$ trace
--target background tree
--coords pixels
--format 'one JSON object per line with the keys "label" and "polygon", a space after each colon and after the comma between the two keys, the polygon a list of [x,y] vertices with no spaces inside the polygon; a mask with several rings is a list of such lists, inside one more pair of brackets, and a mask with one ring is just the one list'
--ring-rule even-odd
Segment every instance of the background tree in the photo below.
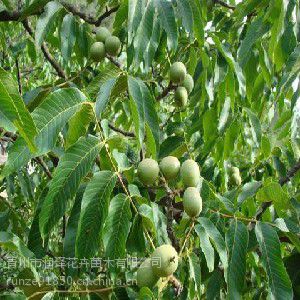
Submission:
{"label": "background tree", "polygon": [[[1,190],[0,203],[0,298],[52,299],[63,297],[101,299],[226,299],[297,299],[300,295],[299,261],[300,171],[300,89],[299,2],[295,0],[246,0],[242,1],[200,0],[96,0],[92,1],[2,0],[0,4],[0,40],[1,44],[0,93]],[[138,265],[120,263],[134,257],[151,258],[143,262],[146,272],[139,268],[137,286],[135,282]],[[63,258],[87,263],[76,268],[61,262]],[[157,256],[164,262],[163,270],[148,265]],[[103,275],[108,282],[95,285],[81,281],[98,279]],[[44,263],[56,262],[56,266],[47,268],[35,264],[38,258]],[[25,265],[11,266],[13,256],[21,258]],[[25,285],[20,279],[35,279],[40,285]],[[106,259],[101,265],[95,263],[95,258]],[[110,266],[108,259],[120,262]]]}

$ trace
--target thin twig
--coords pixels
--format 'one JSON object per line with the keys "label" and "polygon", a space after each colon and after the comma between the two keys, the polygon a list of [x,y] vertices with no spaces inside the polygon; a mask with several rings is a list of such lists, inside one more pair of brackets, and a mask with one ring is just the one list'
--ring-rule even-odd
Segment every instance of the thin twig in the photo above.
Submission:
{"label": "thin twig", "polygon": [[158,100],[156,101],[159,101],[165,97],[167,96],[170,91],[175,89],[177,87],[175,86],[170,82],[166,88],[162,91],[160,95],[158,95],[156,99]]}
{"label": "thin twig", "polygon": [[184,239],[180,252],[179,251],[179,255],[180,257],[182,253],[189,238],[191,234],[195,224],[195,223],[193,219],[188,232]]}
{"label": "thin twig", "polygon": [[233,10],[235,10],[236,7],[232,5],[228,4],[225,2],[221,0],[214,0],[214,3],[218,4],[226,8]]}
{"label": "thin twig", "polygon": [[[300,169],[300,159],[287,173],[287,175],[279,180],[279,184],[282,186],[290,181],[296,174]],[[272,202],[270,201],[268,202],[263,202],[261,208],[256,212],[255,217],[256,220],[260,220],[263,214],[272,204]]]}
{"label": "thin twig", "polygon": [[135,134],[132,132],[128,132],[122,129],[116,127],[111,123],[108,124],[108,125],[111,130],[112,128],[112,130],[121,134],[127,137],[135,137]]}
{"label": "thin twig", "polygon": [[22,86],[21,77],[21,73],[20,71],[18,58],[15,59],[15,60],[17,72],[17,75],[18,87],[20,95],[22,95]]}
{"label": "thin twig", "polygon": [[[51,54],[48,48],[44,42],[43,42],[41,46],[41,49],[45,57],[56,71],[59,77],[60,77],[66,80],[67,78],[67,77],[64,71],[58,63]],[[34,38],[34,34],[32,29],[28,21],[28,19],[26,19],[22,21],[22,23],[25,29],[29,34],[32,38]]]}
{"label": "thin twig", "polygon": [[48,167],[44,161],[42,157],[37,157],[33,160],[35,161],[41,166],[45,173],[48,177],[50,179],[54,178],[53,177]]}

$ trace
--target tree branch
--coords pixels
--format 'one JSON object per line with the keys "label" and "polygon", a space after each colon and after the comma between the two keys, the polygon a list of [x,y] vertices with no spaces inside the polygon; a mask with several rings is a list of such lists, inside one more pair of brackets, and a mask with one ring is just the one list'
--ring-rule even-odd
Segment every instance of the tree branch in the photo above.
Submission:
{"label": "tree branch", "polygon": [[[67,77],[64,71],[58,63],[54,58],[49,51],[49,50],[45,43],[43,42],[41,46],[41,49],[45,57],[56,71],[59,77],[60,77],[66,80],[67,78]],[[26,19],[22,21],[22,23],[25,29],[29,34],[32,38],[34,38],[34,34],[32,29],[28,21],[28,19]]]}
{"label": "tree branch", "polygon": [[15,61],[16,63],[17,73],[17,77],[19,92],[21,96],[22,94],[22,86],[21,77],[21,73],[20,71],[18,58],[17,57]]}
{"label": "tree branch", "polygon": [[159,101],[165,97],[167,96],[170,91],[175,89],[176,86],[175,86],[170,82],[168,86],[163,90],[161,94],[157,96],[157,101]]}
{"label": "tree branch", "polygon": [[33,160],[35,161],[40,165],[48,177],[50,179],[54,178],[53,177],[48,167],[44,161],[42,157],[37,157]]}
{"label": "tree branch", "polygon": [[92,24],[98,27],[102,22],[105,19],[118,10],[119,6],[120,5],[111,8],[101,15],[100,17],[96,18],[87,14],[79,9],[75,6],[71,4],[66,1],[60,1],[60,2],[67,10],[73,14],[78,16],[85,21],[90,24]]}
{"label": "tree branch", "polygon": [[235,10],[236,7],[232,5],[228,4],[225,2],[221,0],[213,0],[215,4],[218,4],[226,8],[233,10]]}
{"label": "tree branch", "polygon": [[121,134],[128,137],[135,137],[135,134],[132,132],[128,132],[116,127],[111,123],[108,124],[108,125],[111,130],[112,128],[112,130]]}
{"label": "tree branch", "polygon": [[[279,184],[282,186],[290,181],[296,174],[300,169],[300,159],[287,173],[286,177],[284,177],[279,180]],[[272,205],[272,202],[270,201],[268,202],[263,202],[261,208],[256,212],[255,217],[256,220],[260,220],[263,214],[266,210],[266,209]]]}

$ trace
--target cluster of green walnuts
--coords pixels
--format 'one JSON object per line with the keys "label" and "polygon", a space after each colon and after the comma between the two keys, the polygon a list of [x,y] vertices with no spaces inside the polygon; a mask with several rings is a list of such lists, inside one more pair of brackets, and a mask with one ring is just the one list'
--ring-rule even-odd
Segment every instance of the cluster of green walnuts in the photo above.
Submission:
{"label": "cluster of green walnuts", "polygon": [[[192,218],[198,217],[202,210],[202,199],[198,190],[197,187],[200,181],[200,170],[198,165],[194,160],[190,159],[184,161],[181,165],[179,160],[173,156],[170,156],[163,158],[159,164],[155,160],[148,158],[142,160],[138,166],[137,172],[139,180],[146,186],[151,186],[158,180],[160,171],[166,181],[175,180],[180,177],[185,187],[185,190],[183,196],[183,205],[185,213]],[[150,288],[156,284],[160,277],[167,277],[173,274],[176,270],[178,266],[178,255],[175,249],[170,245],[166,244],[157,248],[150,257],[142,263],[137,272],[137,283],[140,288],[146,286]]]}
{"label": "cluster of green walnuts", "polygon": [[121,47],[121,43],[118,37],[111,35],[110,31],[105,27],[99,27],[96,32],[96,42],[93,43],[90,50],[90,55],[92,59],[96,62],[100,62],[103,58],[104,59],[107,54],[111,56],[116,56],[119,54]]}
{"label": "cluster of green walnuts", "polygon": [[171,65],[169,74],[171,83],[176,85],[175,93],[174,96],[175,102],[178,107],[182,107],[186,106],[188,100],[188,96],[192,91],[194,87],[194,82],[193,77],[189,74],[187,73],[185,65],[181,62],[176,62]]}

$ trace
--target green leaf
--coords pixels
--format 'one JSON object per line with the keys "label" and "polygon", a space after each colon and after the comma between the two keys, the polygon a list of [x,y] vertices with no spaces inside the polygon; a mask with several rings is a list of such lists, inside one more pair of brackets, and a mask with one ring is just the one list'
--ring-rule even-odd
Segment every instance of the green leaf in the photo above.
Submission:
{"label": "green leaf", "polygon": [[227,256],[226,245],[224,239],[216,227],[212,222],[212,221],[207,218],[203,217],[199,217],[197,220],[199,221],[200,225],[204,228],[211,240],[215,247],[215,248],[219,255],[221,261],[222,261],[224,269],[226,270],[228,266],[228,260]]}
{"label": "green leaf", "polygon": [[110,78],[101,85],[100,88],[99,92],[97,96],[95,107],[96,115],[100,120],[101,116],[101,115],[109,101],[111,96],[112,91],[117,81],[117,78],[115,77],[111,78]]}
{"label": "green leaf", "polygon": [[236,142],[240,133],[240,122],[236,120],[235,121],[231,123],[230,127],[226,130],[224,141],[224,148],[223,155],[225,160],[228,159],[234,150]]}
{"label": "green leaf", "polygon": [[220,293],[223,281],[222,279],[222,275],[219,269],[216,269],[212,274],[210,278],[209,279],[207,286],[206,299],[209,300],[214,300],[220,298]]}
{"label": "green leaf", "polygon": [[174,10],[171,2],[167,1],[165,1],[155,0],[156,9],[158,13],[161,24],[161,26],[165,31],[167,34],[167,42],[169,50],[176,50],[178,43],[178,32],[177,27]]}
{"label": "green leaf", "polygon": [[245,98],[246,86],[246,82],[241,68],[237,62],[235,60],[232,55],[232,54],[229,49],[228,45],[222,44],[218,37],[217,37],[213,35],[212,37],[218,49],[227,62],[233,72],[235,72],[239,86],[239,91],[241,96]]}
{"label": "green leaf", "polygon": [[187,148],[183,137],[175,136],[169,136],[161,145],[159,154],[159,158],[161,158],[165,157],[169,155],[172,155],[180,158],[184,152],[185,153],[187,150]]}
{"label": "green leaf", "polygon": [[245,108],[245,110],[247,113],[249,117],[251,125],[253,137],[255,142],[258,148],[259,147],[260,147],[262,133],[260,120],[259,119],[249,108]]}
{"label": "green leaf", "polygon": [[22,14],[20,18],[20,20],[24,20],[25,19],[29,16],[32,15],[37,12],[45,6],[51,0],[33,0],[35,1],[31,1],[29,5],[25,6],[25,7],[22,12]]}
{"label": "green leaf", "polygon": [[267,202],[272,201],[278,215],[281,216],[288,207],[289,196],[288,195],[283,189],[278,182],[271,182],[269,183],[263,185],[263,186],[258,192],[256,197],[259,202]]}
{"label": "green leaf", "polygon": [[269,29],[267,24],[263,23],[263,17],[261,16],[262,17],[258,17],[252,22],[251,22],[247,30],[245,38],[242,41],[240,46],[238,50],[238,61],[241,67],[244,68],[244,67],[250,58],[252,49],[255,44],[268,30]]}
{"label": "green leaf", "polygon": [[231,222],[229,229],[226,234],[226,243],[229,250],[229,263],[227,275],[228,277],[227,281],[228,285],[228,299],[242,299],[244,284],[245,284],[246,268],[246,259],[248,244],[249,236],[247,228],[244,224],[236,219]]}
{"label": "green leaf", "polygon": [[214,249],[209,239],[209,236],[203,226],[202,226],[198,224],[198,225],[195,226],[195,230],[200,240],[200,247],[205,257],[208,270],[211,272],[214,270]]}
{"label": "green leaf", "polygon": [[198,292],[197,294],[199,297],[200,299],[201,293],[201,271],[200,260],[198,256],[195,253],[191,252],[188,257],[189,267],[189,277],[192,278],[196,286],[196,291]]}
{"label": "green leaf", "polygon": [[17,236],[13,234],[13,233],[0,231],[0,246],[5,250],[16,252],[18,256],[19,256],[26,261],[26,265],[28,265],[34,275],[36,280],[39,280],[39,276],[36,269],[35,268],[32,264],[30,260],[34,258],[34,254],[29,250],[21,239]]}
{"label": "green leaf", "polygon": [[124,258],[126,254],[126,243],[129,232],[131,225],[131,216],[130,201],[129,197],[124,194],[118,194],[112,199],[110,204],[108,216],[106,221],[103,232],[103,238],[105,249],[105,255],[111,259],[117,259]]}
{"label": "green leaf", "polygon": [[42,258],[44,257],[46,253],[46,249],[48,242],[47,240],[44,244],[39,229],[39,217],[42,205],[45,199],[48,190],[49,189],[45,188],[40,195],[37,207],[35,211],[34,217],[31,224],[30,230],[28,236],[28,241],[27,245],[30,250],[34,253],[37,258]]}
{"label": "green leaf", "polygon": [[40,47],[51,28],[55,20],[57,15],[63,7],[56,1],[51,1],[44,7],[44,11],[42,15],[39,18],[36,25],[35,36],[35,40],[37,47]]}
{"label": "green leaf", "polygon": [[116,183],[117,177],[112,171],[101,171],[96,173],[92,179],[88,184],[83,196],[81,210],[80,218],[76,240],[76,257],[82,258],[86,257],[88,258],[93,256],[99,248],[100,242],[100,234],[107,216],[108,212],[110,197],[112,191]]}
{"label": "green leaf", "polygon": [[183,26],[188,33],[191,34],[193,33],[193,15],[191,7],[189,2],[191,1],[187,0],[177,0],[177,5],[179,10],[179,14],[181,17]]}
{"label": "green leaf", "polygon": [[270,225],[260,222],[258,222],[255,228],[255,231],[259,246],[262,253],[263,265],[267,273],[270,287],[270,297],[274,299],[280,299],[284,300],[289,299],[293,299],[293,292],[290,280],[287,273],[281,257],[280,244],[278,236],[275,229],[273,229]]}
{"label": "green leaf", "polygon": [[286,93],[298,75],[300,71],[300,44],[298,44],[296,48],[295,48],[293,52],[288,59],[288,60],[283,71],[283,76],[282,76],[278,86],[278,93],[276,98],[278,99],[280,98],[282,94]]}
{"label": "green leaf", "polygon": [[23,99],[20,96],[17,85],[11,75],[1,68],[0,69],[0,113],[10,122],[6,122],[2,125],[8,125],[5,129],[9,130],[12,126],[11,123],[13,123],[19,131],[21,136],[23,137],[32,152],[36,151],[36,148],[34,144],[34,138],[37,133],[36,127],[32,118],[24,103]]}
{"label": "green leaf", "polygon": [[[83,195],[86,186],[84,183],[79,189],[76,195],[75,199],[66,228],[65,236],[63,244],[63,249],[64,257],[70,258],[74,258],[76,253],[76,238],[78,227],[81,209],[81,206]],[[68,266],[66,269],[66,273],[70,276],[75,275],[75,274],[77,270],[76,268],[72,268],[72,266]]]}
{"label": "green leaf", "polygon": [[84,103],[79,111],[70,119],[69,124],[68,132],[66,138],[66,148],[68,148],[76,142],[80,137],[85,135],[87,133],[88,127],[90,123],[94,118],[94,113],[92,105],[88,103]]}
{"label": "green leaf", "polygon": [[137,30],[136,36],[134,41],[135,57],[135,61],[137,66],[139,66],[144,56],[144,54],[148,46],[148,44],[151,39],[154,26],[155,9],[153,1],[154,2],[156,0],[149,0],[147,4],[142,18],[139,26]]}
{"label": "green leaf", "polygon": [[49,191],[43,204],[40,216],[40,228],[43,238],[47,236],[65,212],[67,206],[67,202],[73,198],[81,181],[90,170],[97,155],[100,151],[102,145],[96,137],[88,136],[90,137],[79,139],[77,143],[70,147],[62,157],[59,162],[59,164],[54,173],[52,181],[50,182]]}
{"label": "green leaf", "polygon": [[136,33],[138,27],[141,21],[146,4],[146,0],[129,0],[128,15],[128,44],[132,44],[131,43]]}
{"label": "green leaf", "polygon": [[139,292],[138,299],[139,300],[154,300],[155,298],[155,297],[152,292],[148,287],[142,287]]}
{"label": "green leaf", "polygon": [[132,106],[134,116],[138,117],[135,121],[135,128],[136,134],[139,139],[140,145],[144,144],[143,143],[145,131],[145,123],[148,124],[154,137],[156,144],[158,150],[159,148],[159,137],[160,133],[158,117],[155,108],[154,100],[152,95],[146,85],[140,79],[129,76],[128,79],[128,87],[130,96],[132,100],[131,103],[131,108]]}
{"label": "green leaf", "polygon": [[62,22],[60,34],[61,42],[61,47],[62,55],[65,61],[68,63],[71,57],[72,51],[76,41],[76,23],[75,18],[72,14],[68,14],[66,15],[65,15]]}
{"label": "green leaf", "polygon": [[195,37],[198,41],[201,46],[204,44],[204,38],[205,40],[204,33],[204,26],[201,14],[201,9],[200,5],[201,5],[199,1],[195,0],[188,0],[189,3],[192,11],[193,25],[193,32]]}
{"label": "green leaf", "polygon": [[257,181],[252,181],[254,182],[249,182],[244,185],[243,186],[237,200],[239,205],[240,205],[247,199],[254,196],[260,187],[261,187],[262,183]]}
{"label": "green leaf", "polygon": [[127,241],[127,243],[126,247],[129,253],[130,252],[137,252],[142,253],[146,250],[146,246],[144,234],[143,230],[141,230],[143,227],[142,219],[141,215],[137,214],[134,218],[130,231]]}
{"label": "green leaf", "polygon": [[[33,119],[37,127],[38,134],[35,140],[38,150],[35,156],[43,155],[54,148],[59,132],[61,131],[73,114],[80,109],[84,101],[86,101],[86,97],[76,88],[58,89],[52,93],[36,108],[32,114]],[[9,150],[8,160],[1,174],[1,177],[6,176],[16,171],[25,165],[33,156],[29,151],[24,140],[19,138]]]}

